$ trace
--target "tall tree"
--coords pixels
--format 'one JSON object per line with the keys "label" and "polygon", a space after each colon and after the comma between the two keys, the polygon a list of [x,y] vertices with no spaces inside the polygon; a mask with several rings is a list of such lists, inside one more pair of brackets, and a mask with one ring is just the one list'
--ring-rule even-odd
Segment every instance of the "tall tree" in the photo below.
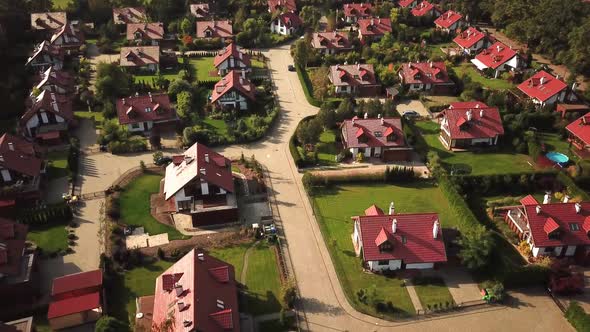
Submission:
{"label": "tall tree", "polygon": [[464,265],[471,269],[478,269],[484,267],[488,262],[488,260],[495,246],[495,243],[493,238],[491,232],[481,225],[479,225],[463,233],[457,242],[462,248],[459,255]]}
{"label": "tall tree", "polygon": [[310,80],[312,84],[313,88],[313,95],[315,99],[323,100],[328,95],[330,86],[329,73],[329,69],[327,66],[323,66],[313,71],[311,74]]}

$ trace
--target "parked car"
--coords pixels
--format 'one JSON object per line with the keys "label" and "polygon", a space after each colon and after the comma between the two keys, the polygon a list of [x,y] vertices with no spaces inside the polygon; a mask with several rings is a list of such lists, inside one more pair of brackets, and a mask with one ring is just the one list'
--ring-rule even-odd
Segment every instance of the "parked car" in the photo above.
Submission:
{"label": "parked car", "polygon": [[411,110],[403,112],[402,116],[406,118],[415,118],[420,116],[418,112]]}
{"label": "parked car", "polygon": [[168,156],[163,156],[154,161],[157,166],[167,166],[171,161],[172,163],[172,158]]}
{"label": "parked car", "polygon": [[297,70],[295,68],[294,65],[288,65],[288,71],[289,71],[293,72]]}

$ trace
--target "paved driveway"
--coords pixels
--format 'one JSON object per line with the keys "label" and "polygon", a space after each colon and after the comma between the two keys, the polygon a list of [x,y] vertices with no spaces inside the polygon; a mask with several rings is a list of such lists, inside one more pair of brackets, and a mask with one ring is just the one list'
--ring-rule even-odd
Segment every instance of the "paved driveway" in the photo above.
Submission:
{"label": "paved driveway", "polygon": [[406,111],[416,111],[421,116],[425,118],[432,118],[432,113],[428,111],[421,101],[417,100],[404,100],[399,103],[396,108],[400,115],[401,115]]}

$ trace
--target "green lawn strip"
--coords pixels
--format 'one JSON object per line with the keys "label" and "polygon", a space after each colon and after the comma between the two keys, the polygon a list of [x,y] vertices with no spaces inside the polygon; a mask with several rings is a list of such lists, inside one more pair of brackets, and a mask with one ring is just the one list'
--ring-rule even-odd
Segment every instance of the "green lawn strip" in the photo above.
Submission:
{"label": "green lawn strip", "polygon": [[215,131],[219,136],[223,136],[227,137],[228,136],[228,132],[227,124],[224,120],[220,119],[205,118],[203,121],[203,125],[202,126],[203,128]]}
{"label": "green lawn strip", "polygon": [[95,128],[98,129],[102,129],[102,124],[104,120],[104,116],[102,112],[79,111],[78,111],[74,113],[76,117],[82,119],[90,119],[94,121]]}
{"label": "green lawn strip", "polygon": [[45,254],[56,253],[62,250],[66,250],[68,247],[68,233],[65,228],[66,224],[59,224],[44,225],[30,225],[26,240],[33,242],[42,249]]}
{"label": "green lawn strip", "polygon": [[473,64],[469,63],[463,63],[458,66],[453,68],[453,69],[458,77],[466,76],[470,77],[473,82],[479,83],[484,87],[495,90],[504,90],[511,89],[515,87],[515,85],[508,81],[501,78],[491,79],[484,77],[481,73],[477,71]]}
{"label": "green lawn strip", "polygon": [[339,152],[339,145],[336,141],[336,135],[340,135],[339,134],[338,130],[326,130],[321,134],[320,139],[318,145],[317,143],[318,158],[321,164],[325,164],[330,165],[337,164],[335,159]]}
{"label": "green lawn strip", "polygon": [[451,43],[445,43],[428,45],[427,48],[430,54],[430,58],[436,57],[440,57],[442,58],[446,56],[446,55],[441,49],[441,48],[445,48],[454,47],[454,43],[450,42]]}
{"label": "green lawn strip", "polygon": [[168,233],[169,240],[182,239],[183,235],[174,228],[163,224],[154,219],[150,213],[150,195],[158,192],[160,183],[162,176],[157,174],[151,174],[147,173],[138,177],[126,186],[121,194],[120,199],[121,220],[126,224],[131,225],[144,227],[144,231],[152,235],[164,233]]}
{"label": "green lawn strip", "polygon": [[444,281],[440,278],[427,278],[429,277],[422,278],[418,277],[413,280],[414,287],[424,309],[437,307],[440,308],[445,308],[450,306],[454,301]]}
{"label": "green lawn strip", "polygon": [[419,121],[415,124],[420,130],[430,150],[437,151],[444,163],[451,165],[460,165],[471,169],[470,175],[480,175],[497,174],[518,173],[534,171],[534,167],[529,164],[529,162],[533,163],[527,155],[514,153],[508,150],[504,151],[484,152],[479,153],[471,152],[453,152],[446,149],[439,140],[439,124],[431,121]]}
{"label": "green lawn strip", "polygon": [[47,154],[47,159],[49,163],[47,169],[47,176],[51,179],[55,179],[68,176],[69,172],[68,167],[68,151],[54,151]]}
{"label": "green lawn strip", "polygon": [[213,64],[214,60],[214,57],[201,57],[197,58],[191,58],[189,62],[195,69],[196,73],[196,77],[197,81],[217,81],[221,79],[219,76],[210,76],[210,72],[216,70]]}
{"label": "green lawn strip", "polygon": [[233,265],[235,270],[235,278],[239,281],[242,272],[243,266],[243,261],[246,250],[251,246],[251,243],[246,243],[242,244],[236,245],[229,247],[215,248],[211,249],[209,253],[213,256],[217,258]]}
{"label": "green lawn strip", "polygon": [[278,299],[281,285],[279,272],[274,249],[264,242],[260,242],[253,247],[249,256],[245,282],[246,288],[246,301],[245,310],[254,315],[266,314],[280,311],[281,305]]}

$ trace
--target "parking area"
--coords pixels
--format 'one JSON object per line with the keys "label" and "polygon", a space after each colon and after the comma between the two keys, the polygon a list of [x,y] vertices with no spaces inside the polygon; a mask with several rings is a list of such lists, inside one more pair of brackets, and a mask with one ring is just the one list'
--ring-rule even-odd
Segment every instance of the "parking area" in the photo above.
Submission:
{"label": "parking area", "polygon": [[479,302],[483,303],[482,296],[477,283],[473,280],[468,271],[463,268],[450,267],[448,268],[444,268],[434,271],[429,271],[425,274],[430,273],[434,276],[438,276],[442,277],[453,299],[457,305],[466,304],[475,304]]}
{"label": "parking area", "polygon": [[428,118],[432,118],[432,114],[424,105],[421,101],[417,100],[404,100],[399,103],[396,108],[397,110],[400,114],[401,115],[405,112],[410,111],[414,111],[418,113],[421,117]]}

